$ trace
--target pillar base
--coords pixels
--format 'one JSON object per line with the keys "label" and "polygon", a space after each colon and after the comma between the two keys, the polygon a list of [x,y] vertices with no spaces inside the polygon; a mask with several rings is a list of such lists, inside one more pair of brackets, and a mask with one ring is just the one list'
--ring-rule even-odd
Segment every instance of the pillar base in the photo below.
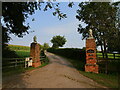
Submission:
{"label": "pillar base", "polygon": [[96,64],[86,64],[85,67],[85,71],[88,72],[99,73],[98,71],[98,67],[100,67]]}
{"label": "pillar base", "polygon": [[41,63],[39,62],[35,63],[32,64],[33,67],[37,67],[41,66]]}

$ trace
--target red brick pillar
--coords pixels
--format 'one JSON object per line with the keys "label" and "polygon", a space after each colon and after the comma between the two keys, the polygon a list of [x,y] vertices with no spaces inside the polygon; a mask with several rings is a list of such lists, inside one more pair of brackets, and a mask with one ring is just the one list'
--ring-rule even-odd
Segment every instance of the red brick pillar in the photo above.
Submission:
{"label": "red brick pillar", "polygon": [[32,44],[31,42],[30,54],[30,58],[31,56],[33,61],[32,66],[35,67],[39,67],[41,65],[40,60],[40,45],[37,43],[33,42]]}
{"label": "red brick pillar", "polygon": [[96,46],[95,39],[93,38],[90,38],[86,39],[86,58],[85,71],[87,72],[91,72],[98,73],[98,65],[96,63]]}

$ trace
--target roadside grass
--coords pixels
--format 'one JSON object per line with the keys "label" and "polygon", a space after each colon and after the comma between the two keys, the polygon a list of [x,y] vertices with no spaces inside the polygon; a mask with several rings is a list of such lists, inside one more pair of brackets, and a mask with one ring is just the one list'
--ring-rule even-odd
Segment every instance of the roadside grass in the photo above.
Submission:
{"label": "roadside grass", "polygon": [[[87,77],[92,79],[98,83],[104,86],[111,88],[118,88],[118,73],[108,73],[110,74],[100,73],[98,74],[87,72],[84,71],[84,67],[85,63],[80,61],[81,60],[77,61],[79,60],[68,59],[67,60],[71,62],[76,69],[83,75]],[[114,66],[114,63],[111,63],[112,66],[109,67],[112,67]]]}
{"label": "roadside grass", "polygon": [[[72,63],[72,64],[79,72],[80,73],[85,76],[97,82],[97,83],[109,88],[118,88],[118,73],[116,72],[111,72],[113,73],[110,72],[109,74],[101,73],[98,74],[89,72],[85,72],[84,70],[85,62],[75,59],[71,59],[67,58],[64,56],[58,55],[65,58],[67,59],[65,60],[67,60]],[[114,63],[116,62],[110,62],[109,67],[111,67],[110,70],[114,65],[114,67],[116,70],[115,66],[118,65],[120,65],[120,64],[117,63],[119,62]]]}
{"label": "roadside grass", "polygon": [[[112,60],[108,61],[108,74],[105,74],[106,62],[107,61],[98,62],[99,68],[99,72],[101,73],[95,74],[96,73],[85,72],[84,67],[86,62],[85,57],[84,59],[80,59],[84,57],[83,56],[82,56],[77,59],[78,58],[73,58],[72,55],[68,58],[67,56],[69,55],[65,54],[62,52],[57,53],[55,49],[54,51],[52,50],[48,50],[51,52],[61,56],[65,58],[67,58],[65,59],[72,63],[75,68],[83,75],[87,77],[92,79],[98,83],[109,88],[118,88],[118,79],[119,75],[118,74],[119,68],[118,68],[120,65],[120,61],[118,60]],[[114,55],[112,54],[108,54],[108,58],[114,59]],[[115,54],[115,59],[120,59],[120,57],[116,57],[116,56],[120,56],[120,54]],[[97,53],[97,56],[102,57],[102,53]],[[72,50],[70,51],[68,52],[71,53],[74,51]],[[80,56],[80,53],[79,54]]]}
{"label": "roadside grass", "polygon": [[87,72],[81,71],[79,71],[81,74],[87,77],[92,79],[98,83],[109,88],[118,88],[118,75],[116,74],[109,74],[109,75],[101,73],[98,74],[94,73]]}

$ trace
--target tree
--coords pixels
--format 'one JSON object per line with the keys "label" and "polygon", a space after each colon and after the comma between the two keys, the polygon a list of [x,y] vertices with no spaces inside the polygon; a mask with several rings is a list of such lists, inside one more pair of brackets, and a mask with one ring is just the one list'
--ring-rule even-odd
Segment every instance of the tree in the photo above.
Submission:
{"label": "tree", "polygon": [[117,8],[114,6],[109,2],[91,2],[83,3],[83,2],[79,4],[80,9],[77,10],[77,13],[76,18],[80,21],[84,22],[86,25],[86,27],[82,27],[80,23],[79,25],[78,32],[83,35],[83,39],[87,38],[88,36],[88,30],[91,29],[93,30],[93,36],[95,37],[97,44],[101,46],[101,50],[104,51],[103,54],[104,57],[104,52],[107,59],[108,55],[107,57],[107,47],[109,39],[114,37],[119,35],[118,34],[119,29],[115,26],[116,24],[116,16]]}
{"label": "tree", "polygon": [[[107,54],[107,50],[108,46],[110,47],[113,43],[114,45],[117,43],[112,41],[116,38],[118,41],[119,33],[117,32],[120,32],[118,27],[117,26],[118,21],[117,19],[117,15],[116,15],[118,8],[111,3],[109,2],[91,2],[89,3],[80,3],[79,5],[80,9],[76,11],[78,15],[76,17],[78,20],[84,22],[86,25],[86,27],[82,27],[80,23],[79,25],[78,32],[79,32],[83,35],[83,39],[87,37],[88,37],[88,30],[91,29],[93,30],[93,35],[95,38],[98,46],[99,44],[101,47],[102,52],[103,56],[103,58],[105,53],[105,58],[109,58],[108,57]],[[106,59],[106,69],[105,71],[107,75],[108,69],[108,60]]]}
{"label": "tree", "polygon": [[64,36],[63,36],[57,35],[59,36],[55,36],[51,39],[51,43],[53,43],[53,46],[51,47],[56,48],[63,47],[63,46],[67,40],[66,40]]}
{"label": "tree", "polygon": [[[59,3],[53,3],[49,1],[50,2],[36,2],[36,0],[31,2],[29,2],[29,0],[26,2],[3,2],[2,5],[2,21],[3,19],[2,26],[2,36],[3,34],[2,38],[3,44],[8,42],[11,39],[10,34],[13,34],[19,37],[23,37],[25,35],[31,33],[28,31],[29,29],[30,28],[29,23],[25,23],[26,19],[30,16],[29,15],[35,14],[35,10],[41,10],[41,5],[43,4],[46,6],[42,9],[45,11],[49,10],[47,9],[52,9],[52,8],[54,9],[53,14],[53,15],[58,17],[58,19],[66,18],[66,14],[62,13],[59,8]],[[34,21],[34,19],[31,20]]]}
{"label": "tree", "polygon": [[[54,11],[53,10],[53,15],[58,17],[59,20],[63,19],[61,18],[66,18],[66,14],[62,13],[59,8],[59,3],[53,3],[49,1],[50,2],[36,2],[36,0],[33,0],[32,2],[28,0],[27,2],[3,2],[2,5],[2,55],[4,56],[8,55],[4,52],[9,50],[7,46],[7,44],[11,39],[10,34],[13,34],[21,38],[25,35],[31,33],[29,32],[33,32],[34,31],[29,31],[30,26],[28,25],[30,24],[25,22],[28,17],[29,19],[29,15],[31,15],[35,14],[35,10],[42,10],[41,8],[42,3],[43,5],[44,3],[45,7],[43,7],[43,10],[46,11],[48,10],[46,9],[53,9]],[[34,21],[34,19],[31,20]]]}
{"label": "tree", "polygon": [[119,37],[120,33],[120,1],[118,2],[113,3],[114,6],[117,7],[116,20],[116,27],[119,29],[117,33],[119,34],[111,38],[109,38],[108,43],[108,51],[113,52],[114,51],[118,51],[120,54],[120,46],[119,48],[120,44],[119,42],[120,40],[120,35]]}
{"label": "tree", "polygon": [[44,43],[43,48],[43,50],[46,50],[51,47],[49,45],[48,43]]}

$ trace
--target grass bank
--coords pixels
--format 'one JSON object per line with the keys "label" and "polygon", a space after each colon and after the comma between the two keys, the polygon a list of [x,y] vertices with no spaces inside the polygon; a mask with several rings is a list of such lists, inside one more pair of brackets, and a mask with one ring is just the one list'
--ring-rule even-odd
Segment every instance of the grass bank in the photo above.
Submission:
{"label": "grass bank", "polygon": [[84,67],[85,63],[80,61],[81,60],[69,59],[67,58],[65,59],[72,63],[75,68],[83,75],[95,81],[100,84],[109,88],[118,88],[118,84],[119,86],[118,81],[118,73],[109,73],[111,74],[99,73],[99,74],[87,72],[84,71]]}
{"label": "grass bank", "polygon": [[88,72],[80,71],[79,71],[81,74],[87,77],[92,79],[98,83],[109,88],[118,88],[118,84],[119,86],[118,81],[118,74],[109,74],[109,75],[101,73],[97,74]]}

